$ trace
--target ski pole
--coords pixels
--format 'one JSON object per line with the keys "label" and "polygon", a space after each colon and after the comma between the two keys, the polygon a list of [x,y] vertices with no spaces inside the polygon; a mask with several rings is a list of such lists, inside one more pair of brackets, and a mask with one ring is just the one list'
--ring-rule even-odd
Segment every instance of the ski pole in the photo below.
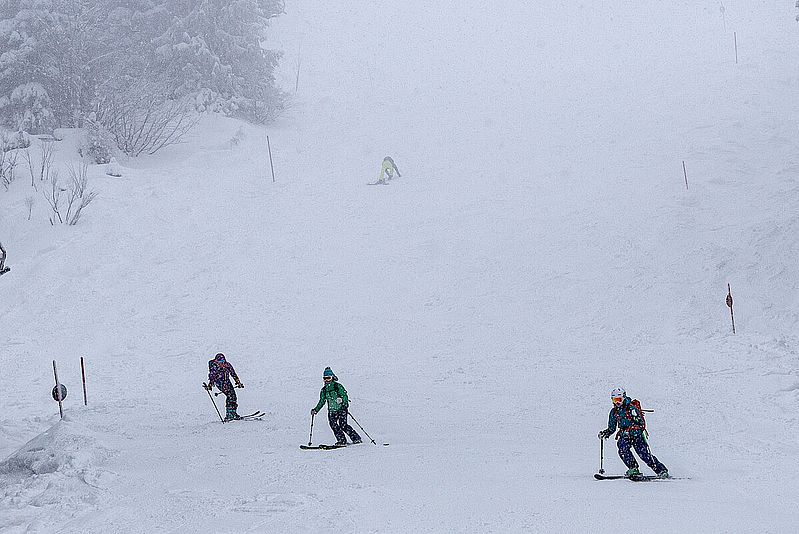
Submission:
{"label": "ski pole", "polygon": [[311,422],[310,429],[309,439],[308,446],[312,446],[312,436],[314,420],[315,414],[312,412]]}
{"label": "ski pole", "polygon": [[600,467],[599,472],[600,474],[604,474],[603,464],[604,454],[604,439],[600,438],[600,452],[601,450],[600,459]]}
{"label": "ski pole", "polygon": [[213,397],[210,388],[204,383],[203,382],[203,387],[207,392],[217,412],[219,417],[223,424],[225,423],[224,419],[221,415]]}
{"label": "ski pole", "polygon": [[376,444],[375,440],[368,434],[349,411],[347,413],[364,433],[370,440],[372,444]]}

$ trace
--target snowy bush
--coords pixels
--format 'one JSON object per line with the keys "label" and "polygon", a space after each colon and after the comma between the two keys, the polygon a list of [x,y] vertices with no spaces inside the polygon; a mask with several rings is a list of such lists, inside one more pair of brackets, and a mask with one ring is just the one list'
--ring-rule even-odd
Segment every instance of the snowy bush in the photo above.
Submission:
{"label": "snowy bush", "polygon": [[0,182],[7,192],[10,185],[15,179],[15,169],[17,164],[19,139],[14,136],[8,137],[4,134],[0,136]]}
{"label": "snowy bush", "polygon": [[245,132],[243,127],[239,127],[236,131],[232,138],[228,141],[232,148],[233,147],[238,146],[241,142],[246,136]]}
{"label": "snowy bush", "polygon": [[106,164],[110,162],[113,155],[112,147],[114,146],[114,140],[112,135],[101,125],[96,122],[92,121],[87,123],[85,143],[79,148],[79,154],[83,157],[88,158],[96,164]]}
{"label": "snowy bush", "polygon": [[71,181],[67,189],[67,208],[65,220],[70,226],[74,226],[80,218],[83,209],[90,204],[97,194],[94,190],[91,191],[87,189],[88,183],[88,166],[84,163],[77,169],[71,166],[68,167]]}
{"label": "snowy bush", "polygon": [[51,179],[51,174],[53,155],[53,140],[41,140],[39,146],[39,158],[37,162],[26,147],[23,153],[23,157],[27,164],[31,179],[31,186],[36,188],[36,181],[47,181]]}
{"label": "snowy bush", "polygon": [[116,177],[121,177],[122,173],[119,165],[116,160],[116,158],[112,157],[106,168],[105,174],[109,176]]}
{"label": "snowy bush", "polygon": [[[65,187],[61,182],[58,173],[53,171],[51,178],[51,187],[47,190],[41,192],[50,206],[55,217],[59,223],[66,224],[73,226],[79,221],[83,210],[93,201],[97,194],[94,190],[88,190],[88,165],[84,163],[77,169],[69,165],[68,170],[71,179]],[[51,225],[56,221],[51,218]],[[64,201],[64,193],[66,193],[66,200]]]}
{"label": "snowy bush", "polygon": [[25,206],[27,207],[28,211],[28,215],[27,220],[31,219],[32,210],[35,204],[35,198],[32,196],[27,196],[25,199]]}
{"label": "snowy bush", "polygon": [[158,93],[147,84],[132,88],[123,94],[112,96],[105,100],[97,115],[97,119],[108,132],[118,148],[127,155],[135,157],[143,153],[152,154],[165,147],[179,142],[196,124],[198,117],[191,104],[182,100],[159,99],[153,96]]}
{"label": "snowy bush", "polygon": [[42,84],[37,82],[28,82],[14,88],[8,96],[0,97],[0,112],[5,118],[6,125],[16,130],[23,130],[33,133],[44,133],[50,131],[53,126],[54,117],[48,92]]}
{"label": "snowy bush", "polygon": [[[58,172],[56,171],[51,174],[50,183],[51,187],[47,190],[43,190],[42,194],[50,206],[53,213],[57,218],[60,223],[64,222],[60,212],[61,206],[61,196],[65,189],[61,187]],[[50,218],[51,225],[54,224],[54,219]]]}
{"label": "snowy bush", "polygon": [[28,148],[31,144],[31,139],[24,131],[19,131],[15,133],[4,133],[0,134],[0,149],[7,151],[24,148]]}
{"label": "snowy bush", "polygon": [[10,185],[15,179],[15,169],[17,162],[17,151],[5,151],[0,149],[0,181],[7,192]]}

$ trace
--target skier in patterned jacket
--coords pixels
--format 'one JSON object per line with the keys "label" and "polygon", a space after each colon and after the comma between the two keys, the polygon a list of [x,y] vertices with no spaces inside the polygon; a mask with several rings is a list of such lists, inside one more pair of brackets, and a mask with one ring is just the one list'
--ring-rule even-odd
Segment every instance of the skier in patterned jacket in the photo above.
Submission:
{"label": "skier in patterned jacket", "polygon": [[323,373],[324,384],[320,392],[320,399],[317,405],[311,409],[311,414],[316,415],[326,402],[328,406],[328,418],[329,424],[337,440],[336,445],[344,447],[347,443],[346,437],[349,436],[353,444],[362,443],[360,435],[347,423],[349,399],[346,390],[338,381],[338,379],[330,367],[326,367]]}
{"label": "skier in patterned jacket", "polygon": [[242,418],[237,413],[237,396],[233,385],[230,380],[231,376],[235,382],[235,387],[240,388],[244,387],[231,364],[227,362],[223,353],[217,353],[215,358],[209,361],[209,379],[206,389],[211,390],[215,385],[226,397],[226,415],[225,420],[228,421]]}
{"label": "skier in patterned jacket", "polygon": [[614,406],[609,413],[608,428],[599,432],[599,439],[605,439],[611,436],[618,428],[618,432],[616,436],[619,456],[628,468],[626,476],[633,478],[641,476],[638,463],[632,453],[630,448],[634,448],[640,458],[661,478],[669,478],[668,469],[651,453],[647,440],[644,417],[640,410],[640,406],[627,396],[625,390],[621,388],[617,388],[612,391],[611,396]]}

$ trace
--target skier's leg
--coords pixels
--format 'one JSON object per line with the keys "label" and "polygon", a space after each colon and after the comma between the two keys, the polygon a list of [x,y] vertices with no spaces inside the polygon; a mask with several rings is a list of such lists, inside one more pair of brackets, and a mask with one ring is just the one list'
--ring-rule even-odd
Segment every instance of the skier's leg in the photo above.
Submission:
{"label": "skier's leg", "polygon": [[348,413],[344,410],[344,418],[343,416],[344,425],[343,430],[347,435],[353,443],[361,443],[362,439],[360,436],[348,422],[347,417]]}
{"label": "skier's leg", "polygon": [[619,456],[627,467],[630,469],[638,469],[638,464],[631,451],[632,444],[627,433],[623,433],[619,438],[617,443]]}
{"label": "skier's leg", "polygon": [[637,433],[633,438],[633,445],[637,454],[656,474],[660,474],[668,469],[651,453],[649,446],[643,433]]}
{"label": "skier's leg", "polygon": [[[342,410],[338,411],[339,412],[328,411],[328,418],[330,426],[336,438],[336,444],[346,444],[346,436],[342,428],[346,423],[346,412]],[[344,421],[341,417],[342,413],[344,416]]]}
{"label": "skier's leg", "polygon": [[223,392],[226,396],[226,417],[229,419],[234,419],[238,417],[237,410],[237,398],[234,387],[228,381],[228,384],[224,386]]}

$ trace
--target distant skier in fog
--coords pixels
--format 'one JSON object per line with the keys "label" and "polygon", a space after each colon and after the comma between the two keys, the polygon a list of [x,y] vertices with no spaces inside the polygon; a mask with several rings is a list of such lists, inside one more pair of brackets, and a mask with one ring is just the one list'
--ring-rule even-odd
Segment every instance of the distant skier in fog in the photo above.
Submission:
{"label": "distant skier in fog", "polygon": [[386,183],[386,180],[392,179],[395,171],[398,177],[402,177],[396,165],[393,160],[390,156],[386,156],[382,161],[380,174],[377,183]]}

